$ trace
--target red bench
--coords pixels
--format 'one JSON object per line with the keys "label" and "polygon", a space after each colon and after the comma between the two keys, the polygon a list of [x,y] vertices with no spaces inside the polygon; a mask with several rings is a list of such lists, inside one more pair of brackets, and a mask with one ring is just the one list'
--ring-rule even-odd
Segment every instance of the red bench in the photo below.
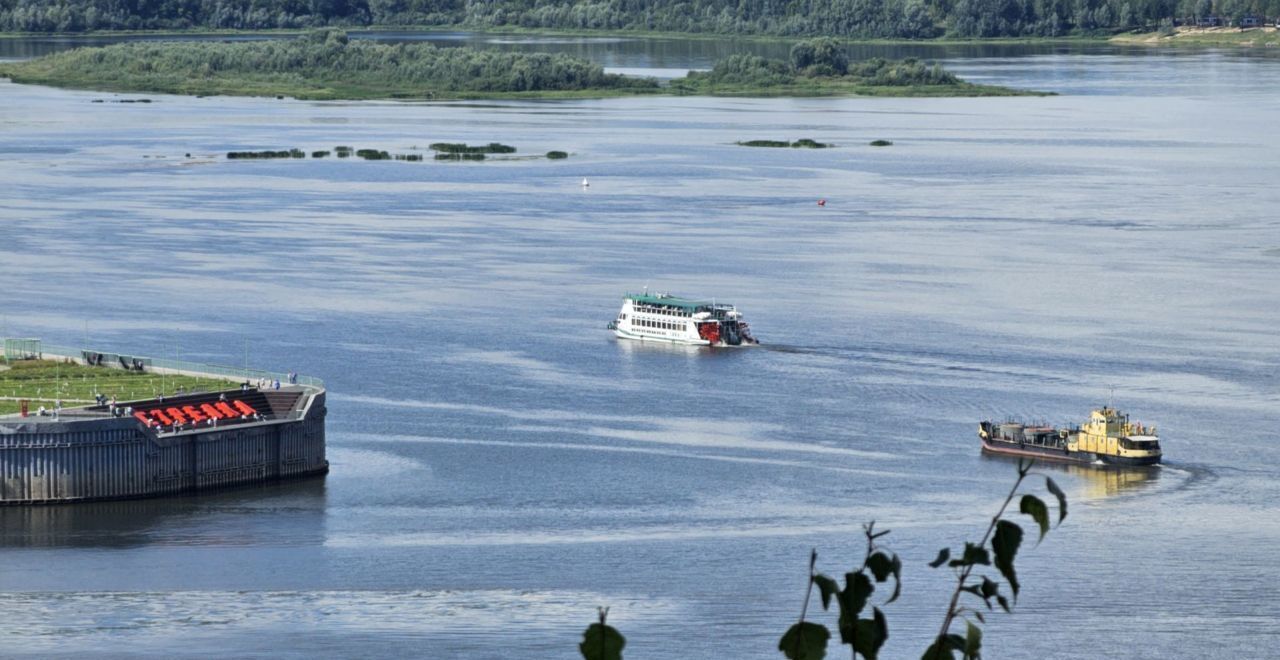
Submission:
{"label": "red bench", "polygon": [[153,422],[144,412],[138,411],[133,413],[133,416],[146,425],[144,426],[151,427],[153,424]]}
{"label": "red bench", "polygon": [[221,413],[209,403],[201,404],[200,409],[209,417],[213,419],[222,419],[225,415]]}
{"label": "red bench", "polygon": [[148,412],[156,420],[165,425],[172,425],[173,421],[162,411],[159,409],[154,409]]}
{"label": "red bench", "polygon": [[235,418],[243,416],[242,414],[233,409],[226,401],[220,401],[215,404],[216,408],[228,418]]}
{"label": "red bench", "polygon": [[186,420],[185,415],[176,407],[169,407],[164,411],[178,424],[185,424]]}
{"label": "red bench", "polygon": [[256,410],[247,404],[240,400],[234,400],[233,405],[239,410],[246,415],[254,415],[258,412]]}
{"label": "red bench", "polygon": [[182,406],[182,411],[196,423],[203,421],[208,418],[193,406],[191,405]]}

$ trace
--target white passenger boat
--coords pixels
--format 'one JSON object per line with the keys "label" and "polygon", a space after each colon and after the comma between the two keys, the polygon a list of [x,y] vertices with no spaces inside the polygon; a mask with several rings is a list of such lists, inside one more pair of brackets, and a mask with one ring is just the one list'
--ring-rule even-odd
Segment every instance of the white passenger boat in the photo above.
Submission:
{"label": "white passenger boat", "polygon": [[693,300],[660,293],[626,294],[619,315],[607,326],[619,338],[677,344],[713,346],[753,345],[759,343],[750,333],[748,325],[734,306],[710,301]]}

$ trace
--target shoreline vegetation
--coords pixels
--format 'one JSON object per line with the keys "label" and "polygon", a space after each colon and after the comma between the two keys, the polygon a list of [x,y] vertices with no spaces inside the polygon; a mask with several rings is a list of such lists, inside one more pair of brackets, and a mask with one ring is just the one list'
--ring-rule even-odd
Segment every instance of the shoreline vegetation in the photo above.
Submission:
{"label": "shoreline vegetation", "polygon": [[438,100],[505,96],[520,97],[599,95],[656,92],[656,81],[605,73],[600,65],[562,54],[525,54],[465,48],[437,48],[428,44],[384,44],[350,39],[342,30],[328,28],[308,32],[294,39],[233,42],[193,41],[178,42],[150,41],[68,50],[27,61],[0,63],[0,75],[19,83],[120,92],[151,92],[191,95],[282,96],[318,100],[411,99]]}
{"label": "shoreline vegetation", "polygon": [[929,66],[915,59],[892,61],[876,58],[850,64],[839,41],[827,37],[795,43],[788,62],[738,54],[717,62],[710,72],[694,72],[663,87],[656,80],[605,73],[601,65],[563,54],[515,53],[467,48],[438,48],[429,44],[383,44],[365,40],[350,40],[343,30],[323,27],[290,40],[240,41],[133,42],[63,51],[32,60],[0,63],[0,74],[16,83],[119,92],[146,92],[190,95],[285,96],[310,100],[426,100],[564,98],[591,98],[644,94],[782,96],[872,95],[877,96],[977,96],[1044,95],[1040,93],[966,83],[936,64]]}

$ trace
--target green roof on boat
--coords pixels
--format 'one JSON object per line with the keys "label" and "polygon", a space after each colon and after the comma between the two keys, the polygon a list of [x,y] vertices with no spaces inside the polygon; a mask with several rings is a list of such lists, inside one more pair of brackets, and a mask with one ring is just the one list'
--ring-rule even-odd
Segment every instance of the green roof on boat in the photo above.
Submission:
{"label": "green roof on boat", "polygon": [[695,310],[702,307],[709,307],[713,305],[712,301],[687,299],[665,294],[641,294],[627,293],[624,298],[630,299],[634,302],[656,305],[662,305],[689,310]]}

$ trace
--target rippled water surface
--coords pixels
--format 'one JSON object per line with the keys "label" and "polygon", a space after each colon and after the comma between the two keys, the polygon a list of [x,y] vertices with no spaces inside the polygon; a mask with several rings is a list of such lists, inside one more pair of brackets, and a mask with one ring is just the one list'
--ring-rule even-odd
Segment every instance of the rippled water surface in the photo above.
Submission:
{"label": "rippled water surface", "polygon": [[[0,296],[5,334],[238,365],[246,345],[255,366],[318,375],[329,384],[329,477],[169,500],[0,510],[0,631],[7,655],[574,657],[581,631],[606,604],[635,658],[775,658],[777,638],[799,613],[809,547],[832,574],[860,560],[859,524],[875,518],[905,562],[904,598],[889,606],[889,657],[918,657],[944,612],[948,574],[925,567],[940,546],[977,538],[1014,474],[1013,464],[978,455],[976,421],[1010,416],[1076,423],[1107,399],[1161,430],[1168,464],[1143,473],[1046,467],[1072,499],[1067,523],[1019,558],[1023,590],[1015,615],[988,617],[990,657],[1261,657],[1280,634],[1277,365],[1280,360],[1280,163],[1271,126],[1280,114],[1280,59],[1270,55],[1205,52],[948,54],[948,66],[973,79],[1062,92],[1058,97],[978,99],[765,99],[653,98],[531,103],[330,103],[65,91],[0,83]],[[684,350],[616,342],[604,329],[626,291],[646,287],[738,303],[765,344],[753,350]],[[572,157],[458,164],[340,160],[226,161],[227,150],[354,147],[409,153],[439,140],[514,144],[522,155],[565,149]],[[739,148],[734,141],[805,137],[839,145],[823,151]],[[660,62],[630,55],[610,66],[666,69],[699,66],[697,57]],[[147,96],[152,104],[92,103]]]}

